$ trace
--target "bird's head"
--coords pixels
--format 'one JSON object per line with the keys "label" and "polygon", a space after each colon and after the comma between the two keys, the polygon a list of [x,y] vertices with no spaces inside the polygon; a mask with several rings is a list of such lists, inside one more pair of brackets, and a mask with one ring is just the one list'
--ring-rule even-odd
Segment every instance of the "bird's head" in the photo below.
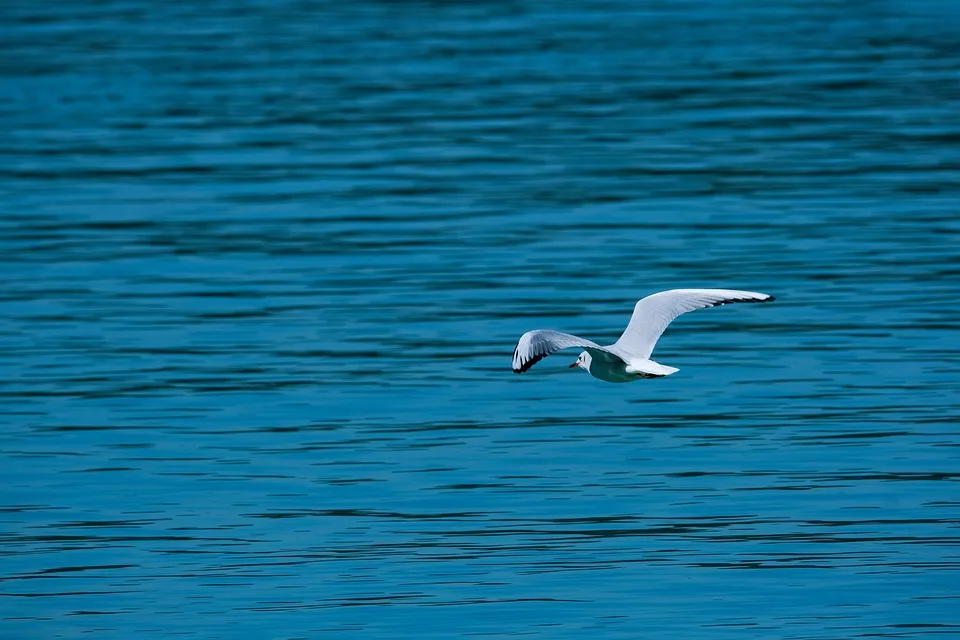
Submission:
{"label": "bird's head", "polygon": [[579,367],[587,371],[589,371],[592,358],[590,354],[586,351],[584,351],[578,356],[577,360],[570,365],[569,368]]}

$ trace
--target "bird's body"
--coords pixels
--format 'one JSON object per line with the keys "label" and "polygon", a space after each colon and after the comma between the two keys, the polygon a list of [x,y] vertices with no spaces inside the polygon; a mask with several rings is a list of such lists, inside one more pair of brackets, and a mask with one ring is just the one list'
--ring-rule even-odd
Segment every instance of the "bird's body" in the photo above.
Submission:
{"label": "bird's body", "polygon": [[654,346],[670,322],[678,316],[692,310],[738,302],[771,302],[775,298],[767,294],[746,291],[717,289],[677,289],[653,294],[637,302],[629,324],[617,342],[604,347],[574,335],[550,330],[536,330],[525,333],[519,341],[513,355],[513,370],[517,373],[525,372],[537,362],[554,352],[573,347],[585,349],[571,366],[583,368],[596,378],[609,382],[629,382],[643,378],[662,377],[675,373],[679,369],[657,363],[650,359]]}
{"label": "bird's body", "polygon": [[[582,367],[594,377],[607,382],[631,382],[643,378],[651,378],[667,376],[677,371],[677,368],[666,366],[648,359],[624,359],[614,354],[602,354],[606,357],[595,358],[587,351],[587,355]],[[582,366],[579,358],[576,366]]]}

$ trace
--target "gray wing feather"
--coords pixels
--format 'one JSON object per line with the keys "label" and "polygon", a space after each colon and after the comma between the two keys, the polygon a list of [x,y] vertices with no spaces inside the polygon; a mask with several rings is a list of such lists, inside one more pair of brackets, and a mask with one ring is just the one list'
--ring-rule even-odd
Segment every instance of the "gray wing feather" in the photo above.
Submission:
{"label": "gray wing feather", "polygon": [[774,301],[774,297],[767,294],[747,291],[719,289],[675,289],[650,295],[637,302],[629,324],[619,339],[611,348],[615,352],[634,358],[649,358],[658,340],[668,325],[678,316],[693,310],[739,302],[765,302]]}
{"label": "gray wing feather", "polygon": [[527,371],[535,364],[547,356],[563,349],[574,347],[602,351],[608,351],[593,342],[574,335],[551,330],[533,330],[522,335],[514,351],[512,365],[513,371],[518,374]]}

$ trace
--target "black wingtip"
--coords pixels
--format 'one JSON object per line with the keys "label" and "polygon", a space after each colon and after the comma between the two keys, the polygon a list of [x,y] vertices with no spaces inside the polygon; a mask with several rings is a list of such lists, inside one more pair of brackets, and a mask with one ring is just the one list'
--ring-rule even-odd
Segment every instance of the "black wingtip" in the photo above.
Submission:
{"label": "black wingtip", "polygon": [[521,362],[519,369],[515,368],[513,369],[514,373],[518,374],[523,373],[527,371],[537,363],[546,357],[545,353],[544,355],[535,355],[525,362]]}
{"label": "black wingtip", "polygon": [[710,306],[721,306],[734,303],[763,303],[775,301],[775,297],[771,295],[763,294],[768,296],[764,298],[758,298],[754,297],[748,298],[729,298],[715,302]]}

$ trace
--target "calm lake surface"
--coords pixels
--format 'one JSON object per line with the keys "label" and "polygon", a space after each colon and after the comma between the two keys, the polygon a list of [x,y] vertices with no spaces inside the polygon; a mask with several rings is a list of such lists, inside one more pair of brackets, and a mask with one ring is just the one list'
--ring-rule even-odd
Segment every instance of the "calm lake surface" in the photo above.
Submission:
{"label": "calm lake surface", "polygon": [[[0,11],[0,195],[0,636],[7,638],[387,638],[796,639],[960,637],[960,9],[953,2],[369,2],[347,3],[269,2],[156,3],[119,0],[100,3],[6,3]],[[522,377],[509,370],[514,343],[529,328],[555,328],[607,342],[616,339],[638,297],[683,285],[742,288],[776,294],[773,305],[733,305],[683,316],[667,331],[654,359],[681,370],[669,378],[612,386],[566,368],[577,352],[550,357]]]}

